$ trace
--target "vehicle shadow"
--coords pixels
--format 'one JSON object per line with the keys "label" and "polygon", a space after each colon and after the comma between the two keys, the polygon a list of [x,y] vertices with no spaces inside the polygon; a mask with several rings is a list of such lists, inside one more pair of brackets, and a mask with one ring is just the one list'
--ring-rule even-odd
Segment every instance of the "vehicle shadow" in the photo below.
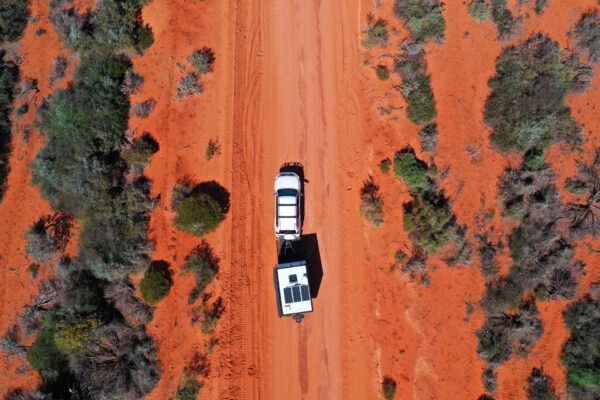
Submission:
{"label": "vehicle shadow", "polygon": [[303,227],[304,226],[305,216],[305,199],[306,195],[305,190],[305,182],[308,183],[308,180],[305,180],[304,172],[304,168],[302,164],[297,162],[289,162],[283,164],[280,168],[279,172],[291,172],[295,173],[299,176],[301,184],[301,191],[302,195],[300,199],[300,214]]}
{"label": "vehicle shadow", "polygon": [[278,259],[278,264],[304,260],[306,261],[310,292],[313,299],[317,297],[319,292],[323,276],[323,272],[317,235],[316,233],[308,234],[302,236],[301,240],[293,241],[276,240]]}

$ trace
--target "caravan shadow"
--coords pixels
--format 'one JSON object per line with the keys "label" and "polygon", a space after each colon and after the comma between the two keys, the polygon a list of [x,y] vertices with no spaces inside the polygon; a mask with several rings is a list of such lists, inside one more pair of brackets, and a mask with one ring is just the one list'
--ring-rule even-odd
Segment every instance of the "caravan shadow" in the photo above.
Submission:
{"label": "caravan shadow", "polygon": [[307,265],[307,271],[308,273],[310,290],[312,298],[317,298],[323,277],[323,272],[318,241],[317,234],[314,233],[310,234],[302,235],[302,240],[305,258]]}

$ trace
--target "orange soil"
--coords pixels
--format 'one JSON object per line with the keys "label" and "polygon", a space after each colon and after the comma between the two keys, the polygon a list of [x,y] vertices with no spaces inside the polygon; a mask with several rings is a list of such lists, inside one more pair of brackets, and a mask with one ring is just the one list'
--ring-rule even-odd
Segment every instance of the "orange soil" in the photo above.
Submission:
{"label": "orange soil", "polygon": [[[175,282],[168,297],[158,305],[148,331],[157,341],[163,379],[145,399],[162,400],[174,396],[181,375],[195,353],[203,353],[208,340],[198,325],[191,327],[187,297],[194,284],[193,276],[180,276],[181,262],[200,239],[175,230],[170,206],[172,189],[177,180],[187,176],[197,182],[215,180],[231,191],[231,209],[225,222],[207,238],[221,258],[221,270],[208,291],[223,298],[226,309],[215,334],[219,341],[210,357],[211,371],[202,390],[202,399],[342,399],[381,398],[380,385],[383,376],[391,376],[398,382],[398,399],[476,399],[483,391],[481,377],[485,364],[477,357],[475,332],[484,321],[478,307],[467,322],[466,302],[477,305],[485,284],[477,266],[448,268],[437,258],[430,260],[431,285],[428,289],[389,269],[397,248],[410,249],[410,242],[402,229],[401,206],[411,198],[406,187],[390,175],[384,177],[375,165],[409,143],[419,153],[418,128],[407,120],[402,95],[390,87],[399,83],[397,76],[379,83],[373,70],[378,62],[392,66],[389,56],[407,33],[400,21],[393,16],[391,0],[376,8],[372,0],[348,0],[343,2],[254,0],[241,2],[173,0],[169,2],[155,0],[143,9],[143,20],[153,28],[155,42],[143,57],[133,60],[135,70],[146,78],[142,90],[132,98],[132,104],[152,98],[158,103],[148,119],[131,118],[130,127],[139,135],[149,131],[161,146],[145,173],[153,182],[153,195],[161,197],[152,217],[150,236],[157,246],[153,258],[170,262]],[[503,44],[496,41],[496,28],[488,23],[479,24],[470,17],[462,0],[447,1],[444,14],[447,24],[445,44],[428,44],[425,50],[438,112],[439,143],[433,160],[439,170],[451,170],[441,187],[453,202],[458,222],[475,229],[473,218],[483,210],[497,211],[490,225],[504,234],[510,229],[499,217],[496,180],[506,166],[519,163],[492,150],[482,118],[489,80]],[[300,324],[277,316],[271,273],[277,259],[272,227],[273,213],[272,183],[282,163],[297,161],[306,167],[306,217],[304,233],[317,233],[324,274],[314,311]],[[29,147],[15,137],[8,191],[0,208],[2,248],[0,331],[4,331],[35,292],[37,283],[29,281],[22,233],[49,208],[30,184],[29,164],[39,148],[39,136],[33,134]],[[559,364],[560,348],[567,336],[561,318],[567,302],[553,302],[539,306],[545,333],[527,359],[514,358],[499,370],[498,399],[523,399],[525,381],[533,366],[543,366],[564,392],[564,375]],[[43,96],[49,93],[46,80],[52,60],[62,51],[41,2],[33,2],[33,13],[42,15],[37,25],[28,27],[23,43],[22,76],[38,77]],[[525,19],[524,33],[541,30],[567,47],[567,33],[581,11],[594,5],[595,1],[553,0],[542,16]],[[202,78],[205,93],[192,99],[174,100],[178,81],[192,68],[186,58],[204,45],[216,51],[215,71]],[[358,218],[359,189],[368,175],[373,175],[384,196],[385,224],[379,229]],[[360,48],[361,35],[368,12],[385,19],[398,31],[387,48],[368,52]],[[600,119],[594,110],[597,88],[568,100],[588,136],[598,137]],[[35,374],[14,376],[15,366],[3,357],[0,367],[4,388],[35,384]],[[574,158],[555,147],[551,153],[560,182],[575,173]],[[598,255],[581,246],[576,254],[589,262],[579,295],[598,274]],[[210,139],[219,139],[223,154],[207,162],[203,154]],[[404,107],[381,117],[377,107]],[[49,31],[41,42],[34,34],[39,26]],[[591,150],[597,142],[594,138],[584,147]],[[8,292],[17,281],[23,289]],[[593,85],[600,86],[598,67]],[[502,271],[510,267],[506,256]]]}

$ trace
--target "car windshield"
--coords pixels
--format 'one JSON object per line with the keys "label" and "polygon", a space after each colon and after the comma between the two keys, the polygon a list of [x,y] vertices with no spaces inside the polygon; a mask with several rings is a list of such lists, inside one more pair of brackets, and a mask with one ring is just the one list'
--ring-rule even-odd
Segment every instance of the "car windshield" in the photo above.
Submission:
{"label": "car windshield", "polygon": [[297,191],[293,189],[282,189],[278,191],[278,196],[295,196],[297,195]]}

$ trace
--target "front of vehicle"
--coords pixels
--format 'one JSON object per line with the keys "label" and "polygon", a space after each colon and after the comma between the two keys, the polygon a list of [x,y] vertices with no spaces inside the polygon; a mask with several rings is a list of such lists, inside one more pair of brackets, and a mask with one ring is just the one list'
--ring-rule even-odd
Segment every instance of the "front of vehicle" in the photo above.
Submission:
{"label": "front of vehicle", "polygon": [[297,174],[289,172],[278,174],[275,183],[276,211],[275,220],[275,231],[278,238],[285,240],[298,240],[301,235],[301,222],[300,207],[301,185],[300,179]]}

